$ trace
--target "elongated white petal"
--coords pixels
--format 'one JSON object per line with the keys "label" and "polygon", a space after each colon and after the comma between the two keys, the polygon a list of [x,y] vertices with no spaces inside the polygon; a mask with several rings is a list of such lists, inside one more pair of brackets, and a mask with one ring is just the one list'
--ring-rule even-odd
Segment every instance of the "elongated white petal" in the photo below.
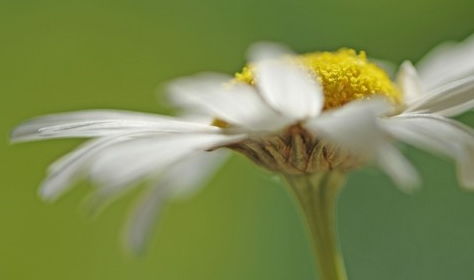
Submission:
{"label": "elongated white petal", "polygon": [[220,153],[223,151],[216,151],[212,152],[200,152],[192,154],[168,169],[163,173],[149,191],[145,192],[130,216],[126,225],[126,229],[124,237],[125,246],[135,254],[142,253],[151,234],[153,227],[157,221],[161,209],[168,199],[177,194],[189,193],[198,187],[204,185],[206,180],[214,173],[217,167],[221,164],[227,153]]}
{"label": "elongated white petal", "polygon": [[208,108],[213,106],[207,103],[209,94],[215,95],[217,93],[221,92],[225,85],[230,83],[233,79],[233,77],[225,74],[217,73],[201,73],[193,76],[175,79],[167,84],[165,88],[168,94],[168,97],[172,104],[178,107],[185,108],[187,113],[203,113],[212,118],[216,117],[214,111]]}
{"label": "elongated white petal", "polygon": [[474,190],[474,171],[473,173],[474,167],[474,148],[469,148],[471,149],[468,149],[461,155],[457,158],[458,166],[458,177],[460,181],[462,186],[469,190]]}
{"label": "elongated white petal", "polygon": [[305,126],[316,135],[327,138],[331,142],[368,161],[375,161],[394,181],[403,191],[411,190],[418,185],[418,178],[416,173],[408,162],[404,158],[390,143],[387,138],[384,130],[378,125],[378,116],[382,115],[390,109],[390,105],[384,99],[373,99],[373,100],[353,102],[341,108],[328,113],[324,113],[319,117],[308,122]]}
{"label": "elongated white petal", "polygon": [[143,137],[147,135],[147,133],[130,133],[115,136],[98,138],[87,142],[77,149],[61,158],[51,165],[48,171],[48,175],[43,182],[40,189],[40,195],[44,200],[51,201],[55,200],[72,186],[76,179],[80,177],[87,166],[94,158],[98,154],[105,149],[115,144],[135,138],[139,137]]}
{"label": "elongated white petal", "polygon": [[260,131],[265,131],[278,129],[288,124],[290,121],[274,111],[263,101],[254,88],[249,85],[240,82],[234,81],[229,76],[216,74],[202,74],[192,77],[179,79],[169,84],[168,89],[175,100],[181,102],[181,106],[187,106],[204,111],[209,115],[235,126],[239,126],[247,130]]}
{"label": "elongated white petal", "polygon": [[41,116],[33,119],[29,121],[29,124],[42,126],[49,125],[54,125],[79,121],[90,120],[112,120],[119,119],[140,120],[151,121],[156,120],[160,120],[165,116],[155,115],[157,114],[139,112],[122,110],[108,109],[93,109],[89,110],[86,110],[53,114]]}
{"label": "elongated white petal", "polygon": [[415,169],[412,165],[398,150],[398,149],[391,144],[387,142],[377,146],[376,161],[377,165],[390,177],[401,190],[407,192],[411,192],[420,186],[420,179],[418,174]]}
{"label": "elongated white petal", "polygon": [[284,45],[272,42],[262,41],[263,42],[258,42],[251,45],[248,50],[247,55],[249,61],[254,62],[258,62],[262,61],[267,60],[279,59],[285,56],[291,55],[294,53],[291,49]]}
{"label": "elongated white petal", "polygon": [[126,249],[135,255],[139,255],[143,253],[145,249],[145,245],[148,243],[153,227],[156,223],[162,209],[169,198],[167,193],[161,186],[157,186],[146,192],[141,196],[135,209],[130,213],[125,230],[122,237],[124,241]]}
{"label": "elongated white petal", "polygon": [[218,128],[207,125],[183,121],[170,117],[129,112],[115,111],[84,111],[82,112],[64,113],[40,117],[27,122],[17,127],[13,132],[11,138],[12,142],[18,142],[57,138],[82,137],[97,137],[143,130],[144,131],[175,132],[206,132],[219,130]]}
{"label": "elongated white petal", "polygon": [[142,120],[146,121],[155,120],[161,120],[161,118],[156,116],[156,115],[144,113],[116,110],[110,110],[106,109],[104,110],[88,110],[73,112],[59,113],[37,117],[26,122],[17,127],[12,134],[12,138],[20,138],[34,134],[41,128],[61,125],[86,121],[109,120],[125,119],[130,120]]}
{"label": "elongated white petal", "polygon": [[191,134],[189,135],[162,135],[154,137],[139,139],[116,145],[99,155],[99,158],[91,165],[91,178],[95,181],[102,185],[101,189],[104,193],[111,192],[115,192],[121,188],[126,186],[154,173],[158,173],[169,165],[176,162],[190,153],[201,150],[205,150],[236,142],[244,138],[246,135],[228,135],[206,134]]}
{"label": "elongated white petal", "polygon": [[383,138],[382,132],[379,128],[375,117],[388,110],[389,105],[385,100],[379,99],[372,99],[374,100],[352,102],[346,105],[341,108],[324,113],[320,116],[309,121],[304,126],[317,135],[322,135],[336,142],[338,145],[355,153],[372,158],[377,150],[373,148],[377,146]]}
{"label": "elongated white petal", "polygon": [[409,105],[405,112],[435,113],[444,115],[445,116],[452,116],[472,109],[474,97],[474,74],[473,76],[447,83]]}
{"label": "elongated white petal", "polygon": [[92,180],[99,184],[99,188],[86,202],[87,208],[91,215],[95,215],[107,205],[118,197],[136,186],[135,182],[145,179],[151,180],[154,176],[162,174],[171,166],[176,164],[194,152],[206,150],[230,143],[238,141],[245,137],[244,135],[236,135],[232,136],[220,135],[208,135],[196,134],[194,135],[176,135],[172,136],[162,135],[152,138],[146,138],[129,141],[113,147],[99,154],[96,159],[92,164],[89,173]]}
{"label": "elongated white petal", "polygon": [[404,61],[400,67],[397,77],[397,82],[402,90],[404,96],[404,100],[406,104],[410,104],[423,96],[423,91],[416,70],[410,61]]}
{"label": "elongated white petal", "polygon": [[427,149],[454,159],[457,162],[458,168],[459,179],[462,185],[467,188],[474,188],[474,177],[472,174],[474,163],[474,131],[458,122],[440,116],[429,114],[407,114],[396,117],[384,121],[384,127],[395,137],[399,139],[422,149]]}
{"label": "elongated white petal", "polygon": [[228,150],[219,149],[211,152],[207,151],[198,151],[188,155],[185,159],[180,161],[175,164],[162,175],[157,176],[155,184],[162,184],[159,182],[164,181],[169,185],[164,187],[168,189],[170,195],[174,198],[186,198],[195,193],[199,187],[203,185],[208,178],[215,173],[217,169],[221,166],[226,159],[228,159],[230,154]]}
{"label": "elongated white petal", "polygon": [[443,116],[450,117],[456,116],[466,112],[471,111],[474,107],[474,98],[473,100],[467,101],[458,105],[454,106],[435,112],[436,113]]}
{"label": "elongated white petal", "polygon": [[56,199],[67,190],[71,187],[75,179],[79,176],[85,165],[94,155],[95,152],[119,140],[119,137],[113,137],[111,138],[100,138],[87,143],[80,148],[60,159],[50,168],[50,172],[47,177],[43,182],[40,188],[40,196],[45,200],[51,201]]}
{"label": "elongated white petal", "polygon": [[425,88],[431,90],[443,85],[443,84],[464,78],[470,75],[474,75],[474,35],[464,41],[459,43],[449,42],[442,44],[432,50],[417,64],[417,68],[419,71],[421,80]]}
{"label": "elongated white petal", "polygon": [[137,131],[144,131],[166,133],[179,133],[202,132],[218,132],[220,129],[214,126],[195,123],[172,120],[168,120],[161,122],[150,122],[121,120],[111,120],[109,121],[85,122],[44,128],[39,130],[39,135],[44,138],[85,137],[95,137],[111,135]]}
{"label": "elongated white petal", "polygon": [[320,113],[324,103],[322,89],[317,80],[311,72],[302,65],[297,63],[289,58],[282,57],[282,47],[274,44],[259,44],[251,48],[250,56],[254,63],[256,85],[265,101],[277,111],[287,116],[296,120],[302,120],[316,116]]}

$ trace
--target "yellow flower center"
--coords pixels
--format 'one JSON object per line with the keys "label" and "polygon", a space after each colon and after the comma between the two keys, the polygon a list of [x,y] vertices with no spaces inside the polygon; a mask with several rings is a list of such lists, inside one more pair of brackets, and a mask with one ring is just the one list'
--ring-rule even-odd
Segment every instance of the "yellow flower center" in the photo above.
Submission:
{"label": "yellow flower center", "polygon": [[[324,109],[329,109],[343,105],[354,100],[370,98],[376,96],[385,96],[392,102],[398,104],[402,102],[402,96],[399,90],[392,82],[386,72],[376,65],[368,61],[365,52],[362,51],[358,53],[352,49],[342,49],[335,52],[317,52],[299,55],[295,58],[315,74],[315,77],[322,86],[325,99]],[[236,80],[251,84],[255,84],[252,66],[247,66],[240,72],[235,75]]]}

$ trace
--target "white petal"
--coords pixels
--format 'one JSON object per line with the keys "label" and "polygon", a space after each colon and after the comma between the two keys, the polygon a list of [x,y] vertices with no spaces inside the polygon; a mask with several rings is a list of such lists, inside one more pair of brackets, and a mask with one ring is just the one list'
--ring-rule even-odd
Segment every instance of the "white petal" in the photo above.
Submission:
{"label": "white petal", "polygon": [[102,186],[101,191],[105,193],[111,192],[115,193],[124,187],[152,174],[160,172],[169,165],[177,162],[190,153],[201,150],[206,150],[239,141],[243,139],[246,135],[227,135],[205,134],[192,134],[188,135],[162,135],[135,140],[119,144],[114,146],[100,154],[97,160],[92,163],[91,170],[91,178]]}
{"label": "white petal", "polygon": [[429,114],[407,114],[389,119],[384,122],[384,126],[394,137],[420,148],[427,149],[454,159],[457,163],[458,167],[459,180],[464,187],[470,188],[474,188],[474,177],[472,174],[474,163],[474,133],[471,128],[465,126],[458,122],[440,116]]}
{"label": "white petal", "polygon": [[472,109],[474,104],[473,102],[474,98],[474,76],[473,76],[447,83],[421,98],[409,105],[405,112],[435,113],[447,116],[452,116]]}
{"label": "white petal", "polygon": [[460,181],[462,186],[469,190],[474,190],[474,171],[473,173],[474,167],[474,150],[471,146],[471,148],[467,150],[464,154],[460,155],[457,159],[458,163],[458,177]]}
{"label": "white petal", "polygon": [[248,50],[247,56],[250,61],[254,62],[258,62],[266,60],[278,59],[284,56],[293,54],[292,50],[285,46],[284,45],[272,42],[268,42],[262,41],[263,42],[258,42],[251,45]]}
{"label": "white petal", "polygon": [[83,146],[57,161],[51,166],[50,171],[47,177],[43,182],[40,189],[40,196],[44,199],[50,201],[57,199],[62,194],[71,187],[74,181],[79,176],[85,165],[94,155],[96,151],[101,149],[120,139],[117,137],[112,137],[110,138],[100,138],[87,143]]}
{"label": "white petal", "polygon": [[147,121],[161,119],[155,115],[151,114],[136,112],[113,110],[86,110],[74,112],[60,113],[42,116],[30,120],[24,123],[15,129],[12,136],[19,137],[35,133],[41,128],[79,122],[88,121],[125,119],[130,120],[142,120]]}
{"label": "white petal", "polygon": [[436,113],[443,116],[449,117],[453,117],[472,110],[474,107],[474,98],[473,100],[467,101],[456,106],[454,106],[435,112]]}
{"label": "white petal", "polygon": [[140,200],[128,219],[123,238],[126,248],[136,255],[142,254],[145,249],[145,245],[148,243],[153,227],[157,221],[159,215],[168,198],[166,191],[159,187],[155,187],[144,193]]}
{"label": "white petal", "polygon": [[207,97],[211,91],[214,94],[222,90],[223,86],[229,83],[233,80],[233,77],[224,74],[216,73],[201,73],[194,76],[176,79],[166,84],[165,89],[167,92],[169,101],[178,107],[185,108],[188,114],[193,113],[206,114],[212,118],[216,117],[214,111],[209,109],[210,105],[207,102],[209,98]]}
{"label": "white petal", "polygon": [[200,186],[204,184],[207,179],[216,171],[229,156],[229,151],[220,149],[211,152],[205,151],[206,152],[199,151],[189,155],[183,160],[178,162],[165,172],[162,176],[158,176],[157,181],[159,185],[162,180],[169,183],[168,189],[171,196],[183,198],[192,195]]}
{"label": "white petal", "polygon": [[416,173],[409,162],[392,146],[386,136],[386,133],[379,127],[378,120],[378,116],[382,115],[390,109],[390,104],[382,99],[372,99],[372,100],[352,102],[339,109],[327,113],[323,113],[320,117],[308,122],[305,126],[316,135],[319,135],[326,138],[335,144],[364,159],[370,161],[375,161],[394,181],[403,191],[411,190],[418,185],[418,178]]}
{"label": "white petal", "polygon": [[177,132],[215,131],[219,129],[208,125],[182,121],[169,117],[155,115],[129,112],[102,110],[55,114],[37,118],[27,122],[17,127],[13,132],[11,138],[13,142],[31,141],[45,139],[73,137],[94,137],[105,136],[143,130],[144,131]]}
{"label": "white petal", "polygon": [[360,155],[372,158],[375,156],[376,151],[375,147],[380,143],[384,136],[378,126],[376,117],[382,113],[387,111],[390,105],[385,100],[379,99],[374,99],[366,101],[358,101],[352,102],[340,108],[324,113],[320,116],[309,121],[304,126],[317,135],[323,135],[336,143],[342,147]]}
{"label": "white petal", "polygon": [[142,137],[148,135],[145,133],[131,133],[114,136],[98,138],[87,142],[77,149],[61,158],[52,164],[49,168],[47,177],[43,182],[40,189],[40,196],[47,201],[52,201],[56,199],[71,187],[73,186],[74,181],[80,177],[88,164],[93,160],[96,155],[105,149],[117,143],[129,140],[133,138]]}
{"label": "white petal", "polygon": [[412,165],[397,149],[397,148],[387,142],[378,146],[378,151],[376,157],[376,163],[395,183],[401,190],[407,192],[411,192],[420,186],[420,179],[417,172]]}
{"label": "white petal", "polygon": [[173,98],[183,106],[187,106],[204,111],[209,115],[224,121],[233,125],[239,126],[247,130],[262,131],[275,130],[287,125],[289,121],[281,115],[272,110],[261,98],[254,88],[249,85],[235,81],[231,82],[232,78],[224,75],[212,74],[201,74],[193,77],[179,79],[169,84],[168,88]]}
{"label": "white petal", "polygon": [[416,100],[422,97],[423,93],[419,79],[416,70],[410,61],[404,61],[400,67],[397,77],[397,82],[403,92],[404,98],[405,103],[410,104]]}
{"label": "white petal", "polygon": [[302,120],[316,116],[320,113],[324,103],[322,89],[313,74],[304,66],[293,61],[289,58],[281,57],[280,47],[270,44],[260,44],[251,48],[251,56],[254,62],[256,85],[265,101],[273,107],[277,111],[295,120]]}
{"label": "white petal", "polygon": [[131,214],[127,224],[124,239],[127,248],[136,254],[143,251],[158,217],[160,210],[168,198],[177,194],[188,193],[196,188],[205,184],[205,180],[209,178],[220,164],[227,153],[223,154],[218,151],[212,152],[201,152],[193,154],[174,165],[163,173],[159,180],[149,191],[144,194]]}
{"label": "white petal", "polygon": [[449,42],[440,45],[428,53],[417,65],[423,85],[427,89],[434,89],[448,82],[451,82],[474,74],[474,35],[464,41],[459,43]]}

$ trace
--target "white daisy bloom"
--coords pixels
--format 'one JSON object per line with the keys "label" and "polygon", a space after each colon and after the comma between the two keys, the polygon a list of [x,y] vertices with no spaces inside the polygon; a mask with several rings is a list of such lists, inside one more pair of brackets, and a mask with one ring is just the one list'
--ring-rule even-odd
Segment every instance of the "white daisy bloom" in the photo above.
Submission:
{"label": "white daisy bloom", "polygon": [[[401,66],[396,83],[391,81],[387,73],[366,58],[365,53],[347,49],[331,52],[317,52],[296,56],[282,46],[269,43],[256,44],[249,50],[250,63],[234,77],[221,74],[208,73],[176,80],[168,85],[172,101],[194,118],[175,118],[166,116],[110,110],[96,110],[52,115],[38,118],[21,125],[12,133],[14,142],[71,137],[96,138],[52,165],[39,193],[45,200],[54,200],[67,190],[76,179],[86,177],[98,184],[93,201],[101,205],[144,180],[151,186],[131,216],[126,237],[128,246],[136,251],[141,249],[160,208],[167,199],[196,189],[215,169],[223,157],[220,153],[225,148],[242,153],[264,168],[282,174],[292,186],[311,227],[331,227],[331,213],[326,220],[313,213],[329,212],[317,206],[319,201],[334,199],[343,174],[370,163],[375,163],[404,189],[409,190],[418,184],[418,176],[414,169],[392,143],[397,139],[453,157],[458,164],[461,182],[467,187],[474,187],[474,140],[472,129],[446,118],[472,109],[474,102],[474,40],[432,51],[418,66],[419,73],[408,61]],[[343,265],[335,253],[333,261],[319,260],[324,279],[344,279]],[[326,240],[318,230],[312,232],[320,242],[331,245],[319,247],[315,251],[337,252],[334,240]]]}

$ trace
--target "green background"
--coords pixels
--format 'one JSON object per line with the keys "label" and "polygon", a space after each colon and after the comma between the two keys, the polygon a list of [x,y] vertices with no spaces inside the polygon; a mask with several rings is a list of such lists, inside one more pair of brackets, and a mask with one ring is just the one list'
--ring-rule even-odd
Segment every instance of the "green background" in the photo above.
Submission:
{"label": "green background", "polygon": [[[224,166],[208,186],[191,199],[170,204],[163,214],[147,254],[138,258],[125,254],[119,245],[119,232],[133,195],[120,200],[95,219],[85,218],[79,206],[89,186],[81,185],[55,204],[45,204],[36,196],[36,190],[48,164],[77,145],[79,140],[62,140],[9,146],[7,138],[12,127],[24,119],[46,113],[91,108],[115,108],[154,112],[171,112],[161,98],[156,98],[157,85],[172,78],[205,70],[235,72],[243,65],[246,47],[257,40],[270,40],[286,43],[297,51],[330,50],[345,46],[366,50],[371,56],[388,59],[398,63],[405,59],[417,60],[433,46],[445,40],[461,40],[474,31],[474,2],[470,0],[430,0],[364,1],[342,0],[331,1],[249,0],[232,1],[216,0],[185,1],[117,0],[48,1],[42,0],[0,0],[0,133],[4,136],[0,146],[0,279],[92,279],[194,279],[315,279],[313,261],[304,231],[294,206],[282,185],[274,176],[257,168],[244,158],[236,156]],[[450,279],[474,279],[474,194],[461,191],[457,186],[452,163],[413,149],[404,149],[424,177],[423,189],[411,196],[400,193],[386,177],[377,170],[368,168],[352,174],[340,200],[339,211],[340,237],[351,280]],[[460,117],[464,122],[474,125],[473,114]]]}

